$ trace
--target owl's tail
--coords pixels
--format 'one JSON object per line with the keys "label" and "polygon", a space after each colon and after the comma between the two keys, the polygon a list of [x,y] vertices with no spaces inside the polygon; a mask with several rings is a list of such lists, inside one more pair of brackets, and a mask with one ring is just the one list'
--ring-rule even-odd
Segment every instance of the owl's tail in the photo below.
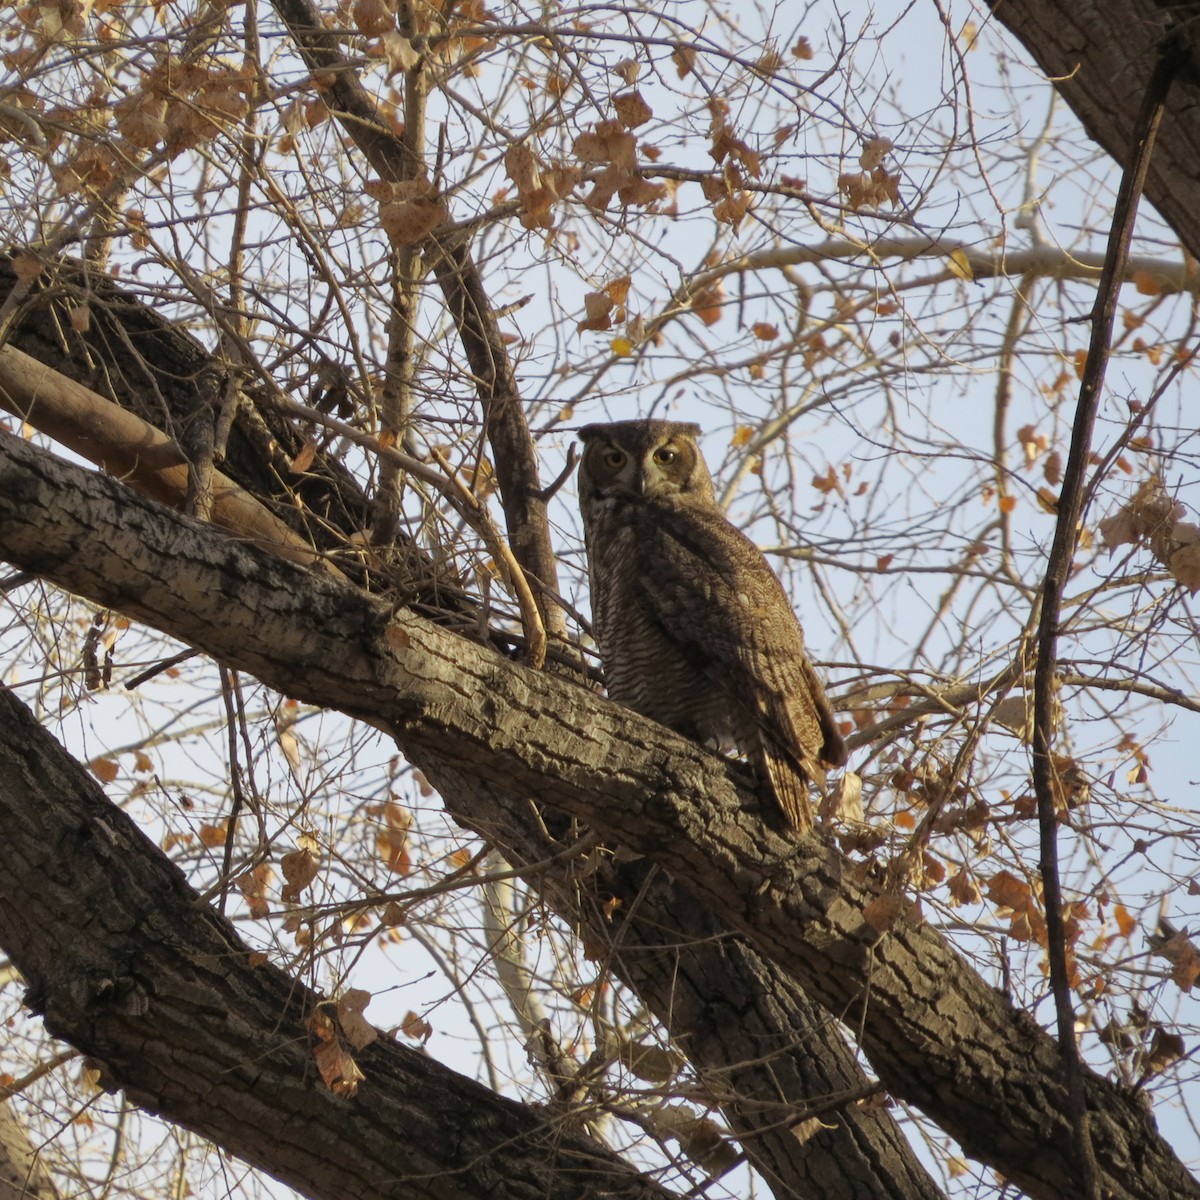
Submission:
{"label": "owl's tail", "polygon": [[801,832],[806,832],[813,827],[813,813],[809,797],[811,783],[823,789],[825,781],[824,772],[817,764],[806,764],[806,770],[799,769],[791,755],[770,744],[770,739],[764,738],[759,755],[758,774],[767,780],[785,818],[791,826]]}

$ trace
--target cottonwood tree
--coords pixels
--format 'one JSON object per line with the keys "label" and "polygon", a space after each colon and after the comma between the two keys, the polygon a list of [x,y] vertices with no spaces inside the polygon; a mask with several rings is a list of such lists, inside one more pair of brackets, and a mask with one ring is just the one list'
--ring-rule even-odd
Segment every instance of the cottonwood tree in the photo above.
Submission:
{"label": "cottonwood tree", "polygon": [[[1123,8],[1124,35],[997,5],[1041,69],[979,7],[916,5],[890,24],[850,3],[764,8],[352,3],[77,5],[12,8],[1,106],[6,254],[0,264],[0,555],[7,561],[0,764],[0,926],[8,1041],[2,1189],[277,1192],[269,1177],[310,1196],[678,1196],[1192,1195],[1196,950],[1186,929],[1197,889],[1188,736],[1196,727],[1194,590],[1200,585],[1192,386],[1200,208],[1188,203],[1193,53],[1169,6]],[[811,837],[773,829],[745,768],[607,702],[599,692],[569,468],[573,428],[587,420],[654,414],[701,421],[726,510],[765,547],[797,603],[855,753]]]}

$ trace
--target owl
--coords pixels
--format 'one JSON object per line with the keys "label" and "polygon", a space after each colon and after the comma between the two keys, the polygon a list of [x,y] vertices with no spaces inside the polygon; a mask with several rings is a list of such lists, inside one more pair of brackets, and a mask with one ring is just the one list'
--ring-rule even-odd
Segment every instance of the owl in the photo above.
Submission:
{"label": "owl", "polygon": [[712,481],[697,441],[699,426],[656,419],[587,425],[578,432],[584,446],[579,475],[579,495],[589,564],[594,630],[609,697],[687,736],[747,755],[790,823],[800,831],[812,827],[808,784],[824,785],[824,768],[843,764],[846,753],[821,683],[805,653],[803,634],[782,586],[759,549],[725,518],[716,502]]}

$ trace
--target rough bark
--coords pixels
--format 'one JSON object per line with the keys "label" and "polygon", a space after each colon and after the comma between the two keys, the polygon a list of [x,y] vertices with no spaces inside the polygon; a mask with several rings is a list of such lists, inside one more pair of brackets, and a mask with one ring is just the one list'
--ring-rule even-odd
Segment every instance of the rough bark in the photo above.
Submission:
{"label": "rough bark", "polygon": [[1168,101],[1144,193],[1193,255],[1200,258],[1200,176],[1195,168],[1200,159],[1200,106],[1196,105],[1200,75],[1200,35],[1194,4],[1176,4],[1160,0],[1108,0],[1068,4],[1031,0],[988,0],[996,19],[1009,29],[1030,54],[1080,120],[1088,135],[1120,163],[1128,161],[1138,106],[1166,35],[1175,30],[1191,64],[1177,79]]}
{"label": "rough bark", "polygon": [[[391,727],[407,756],[435,777],[444,764],[499,788],[514,789],[586,821],[608,838],[651,858],[702,896],[772,961],[797,978],[826,1009],[860,1031],[862,1047],[889,1090],[917,1105],[973,1154],[1037,1197],[1072,1197],[1071,1136],[1054,1040],[980,978],[929,925],[898,919],[884,933],[864,915],[880,892],[869,876],[813,836],[788,841],[767,830],[739,767],[562,679],[526,670],[406,612],[395,613],[367,595],[262,555],[7,435],[0,440],[0,554],[19,566],[173,634],[301,699],[341,709]],[[1161,1139],[1141,1099],[1090,1073],[1086,1084],[1102,1185],[1113,1198],[1200,1197],[1200,1188]],[[869,912],[887,911],[888,897]]]}
{"label": "rough bark", "polygon": [[[580,878],[570,869],[540,869],[529,877],[541,896],[569,922],[663,1023],[729,1121],[748,1158],[780,1198],[802,1194],[807,1200],[930,1200],[941,1195],[887,1109],[855,1104],[872,1087],[833,1019],[807,996],[798,982],[767,959],[682,885],[644,863]],[[546,831],[564,823],[551,813],[533,811],[526,794],[487,785],[446,763],[429,761],[425,764],[453,816],[498,846],[512,863],[540,864],[562,852],[564,844],[547,838]],[[793,1132],[812,1110],[820,1114],[820,1127]]]}
{"label": "rough bark", "polygon": [[[135,415],[183,445],[189,441],[188,429],[195,421],[212,419],[212,397],[223,389],[226,370],[203,345],[130,289],[70,258],[51,259],[10,332],[11,345]],[[220,464],[222,471],[357,582],[373,591],[387,591],[438,619],[467,630],[479,624],[476,607],[447,569],[445,556],[431,556],[401,535],[383,564],[376,555],[368,572],[359,554],[350,548],[352,538],[371,526],[371,504],[356,481],[337,459],[320,451],[302,475],[292,473],[290,464],[305,444],[305,428],[276,410],[271,390],[250,379],[240,398]],[[86,333],[74,329],[67,314],[70,304],[86,298],[91,321]],[[0,254],[0,301],[9,295],[16,281],[9,254]]]}
{"label": "rough bark", "polygon": [[[781,1195],[802,1191],[814,1200],[827,1196],[845,1200],[887,1195],[895,1200],[927,1200],[940,1194],[887,1111],[861,1108],[850,1102],[823,1110],[823,1127],[802,1143],[789,1128],[813,1105],[826,1104],[831,1095],[862,1094],[869,1082],[836,1027],[791,978],[764,960],[688,896],[656,885],[650,897],[636,897],[625,878],[609,880],[613,893],[626,893],[624,912],[635,912],[633,931],[617,930],[615,969],[681,1041],[696,1068],[712,1078],[714,1093],[734,1128],[744,1136],[747,1156]],[[169,366],[185,361],[200,369],[193,342],[182,333],[176,345],[169,324],[142,309],[134,295],[113,290],[110,283],[79,276],[76,264],[61,264],[67,280],[86,279],[102,307],[105,335],[83,342],[74,334],[66,347],[54,345],[45,334],[56,323],[55,296],[42,295],[13,333],[17,344],[96,386],[103,386],[130,408],[145,408],[143,395],[122,381],[149,379],[170,413],[189,411],[192,379],[173,375]],[[493,788],[484,802],[477,779],[454,788],[443,771],[443,794],[462,820],[478,829],[484,812],[503,811],[504,817],[488,834],[515,864],[540,862],[562,847],[545,845],[543,821],[522,798]],[[537,886],[557,898],[559,911],[571,926],[584,925],[593,944],[605,945],[614,934],[613,924],[599,905],[587,904],[590,882],[572,879],[539,877]],[[425,596],[423,563],[415,562],[413,583],[400,569],[393,577],[400,598]],[[264,484],[249,458],[238,454],[226,466],[250,489]],[[152,336],[153,368],[138,348],[144,336]],[[351,513],[365,511],[343,480]],[[458,793],[470,799],[464,806],[453,803]],[[155,499],[178,500],[149,489]],[[4,288],[3,263],[0,259],[0,292]],[[127,462],[116,471],[127,480]]]}
{"label": "rough bark", "polygon": [[311,1197],[488,1198],[499,1200],[582,1200],[597,1196],[660,1200],[669,1194],[613,1154],[572,1130],[564,1114],[520,1105],[385,1037],[353,1055],[365,1077],[354,1096],[335,1095],[319,1078],[306,1022],[320,998],[282,971],[254,960],[231,926],[204,904],[178,871],[5,689],[0,691],[0,937],[29,985],[28,1005],[43,1014],[47,1029],[93,1056],[133,1103],[198,1132]]}

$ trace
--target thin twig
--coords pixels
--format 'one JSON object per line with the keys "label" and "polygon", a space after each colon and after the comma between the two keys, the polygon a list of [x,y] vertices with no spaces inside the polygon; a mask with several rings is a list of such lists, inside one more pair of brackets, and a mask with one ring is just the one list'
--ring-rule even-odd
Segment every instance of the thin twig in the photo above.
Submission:
{"label": "thin twig", "polygon": [[1165,44],[1147,85],[1134,130],[1130,159],[1123,172],[1093,314],[1091,339],[1080,388],[1067,464],[1065,468],[1052,547],[1042,593],[1042,604],[1037,633],[1037,660],[1034,683],[1033,780],[1038,805],[1040,856],[1052,988],[1055,1004],[1059,1043],[1073,1127],[1081,1197],[1099,1200],[1098,1172],[1089,1129],[1084,1082],[1075,1034],[1057,857],[1057,828],[1052,751],[1058,623],[1065,587],[1076,549],[1091,438],[1108,358],[1120,284],[1128,257],[1136,215],[1165,102],[1180,59],[1179,45],[1173,38]]}

